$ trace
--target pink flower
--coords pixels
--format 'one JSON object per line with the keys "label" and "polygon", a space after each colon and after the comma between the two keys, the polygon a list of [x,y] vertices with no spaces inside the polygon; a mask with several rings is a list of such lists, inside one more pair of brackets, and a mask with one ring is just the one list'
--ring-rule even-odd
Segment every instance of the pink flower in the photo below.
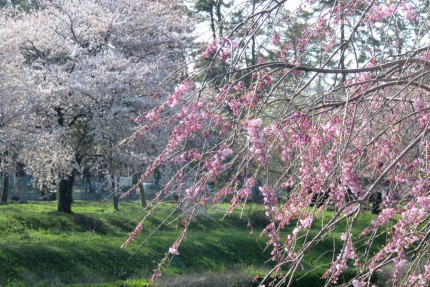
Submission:
{"label": "pink flower", "polygon": [[423,100],[419,98],[417,99],[415,99],[413,103],[416,110],[421,111],[425,108],[425,104]]}
{"label": "pink flower", "polygon": [[250,120],[248,123],[249,128],[250,127],[257,128],[261,127],[262,123],[262,122],[261,118],[257,118],[257,119]]}
{"label": "pink flower", "polygon": [[220,152],[223,157],[225,157],[233,153],[233,151],[229,148],[224,148],[226,149],[222,149]]}
{"label": "pink flower", "polygon": [[175,94],[173,94],[168,100],[168,102],[167,102],[170,107],[173,107],[179,104],[179,97]]}
{"label": "pink flower", "polygon": [[143,228],[142,224],[140,222],[135,228],[135,230],[131,232],[128,239],[127,240],[121,247],[124,248],[128,247],[128,245],[132,243],[132,242],[136,240],[137,235],[142,232]]}
{"label": "pink flower", "polygon": [[201,58],[204,59],[212,57],[216,52],[217,50],[217,46],[216,42],[211,42],[207,47],[203,53],[202,52]]}
{"label": "pink flower", "polygon": [[341,237],[340,235],[341,240],[345,241],[348,240],[349,236],[350,238],[350,233],[342,233]]}
{"label": "pink flower", "polygon": [[362,287],[366,285],[367,284],[363,281],[360,281],[356,279],[352,280],[352,285],[355,287]]}
{"label": "pink flower", "polygon": [[305,228],[310,228],[313,220],[313,216],[311,215],[310,215],[305,218],[300,220],[301,225]]}
{"label": "pink flower", "polygon": [[248,121],[245,125],[246,130],[247,128],[248,136],[248,140],[250,141],[251,145],[249,150],[257,159],[260,163],[265,164],[267,163],[267,155],[265,149],[265,143],[263,137],[263,132],[261,128],[262,122],[263,121],[259,118],[255,119],[253,119]]}
{"label": "pink flower", "polygon": [[239,116],[241,111],[241,107],[242,105],[240,101],[233,99],[228,102],[228,104],[230,108],[233,112],[233,114],[237,117]]}
{"label": "pink flower", "polygon": [[275,32],[272,36],[272,41],[271,41],[273,45],[280,45],[280,36],[278,32]]}
{"label": "pink flower", "polygon": [[185,81],[185,82],[182,83],[175,87],[175,93],[180,94],[184,94],[191,90],[195,87],[195,85],[194,83]]}
{"label": "pink flower", "polygon": [[249,197],[252,193],[252,189],[255,185],[256,182],[254,178],[250,178],[246,180],[245,183],[244,187],[240,189],[237,191],[237,195],[241,198],[245,199]]}
{"label": "pink flower", "polygon": [[177,256],[179,255],[178,249],[174,247],[170,247],[169,249],[169,253],[174,255]]}
{"label": "pink flower", "polygon": [[175,87],[175,92],[171,95],[167,101],[167,104],[171,107],[173,107],[179,104],[180,101],[182,96],[190,91],[195,88],[195,84],[194,83],[185,81],[185,82],[182,83]]}
{"label": "pink flower", "polygon": [[238,92],[243,86],[243,82],[241,81],[239,81],[234,87],[235,91]]}
{"label": "pink flower", "polygon": [[238,46],[238,43],[233,41],[227,40],[227,38],[224,42],[223,46],[224,46],[221,51],[220,56],[221,54],[221,60],[225,61],[227,58],[231,57],[232,54],[234,49]]}

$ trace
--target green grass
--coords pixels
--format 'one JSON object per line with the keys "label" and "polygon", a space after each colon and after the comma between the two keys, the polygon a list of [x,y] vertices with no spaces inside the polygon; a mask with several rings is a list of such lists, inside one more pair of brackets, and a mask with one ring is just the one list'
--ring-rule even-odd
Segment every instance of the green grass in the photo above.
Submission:
{"label": "green grass", "polygon": [[[139,221],[143,218],[144,212],[138,203],[130,202],[121,203],[119,212],[113,211],[112,203],[88,202],[78,201],[73,204],[73,214],[65,214],[57,213],[55,203],[10,204],[0,206],[0,285],[11,286],[57,286],[71,284],[89,284],[94,287],[98,282],[104,286],[119,286],[125,282],[125,286],[133,286],[133,281],[117,281],[122,280],[148,278],[179,233],[177,229],[178,221],[162,224],[158,231],[143,246],[139,245],[162,221],[176,206],[167,203],[144,224],[144,231],[135,242],[125,249],[119,248]],[[176,256],[165,271],[167,275],[195,272],[213,271],[221,272],[235,266],[262,265],[268,258],[268,253],[263,252],[265,241],[256,235],[251,235],[246,225],[247,219],[234,215],[221,222],[227,206],[220,206],[210,211],[210,217],[201,216],[192,222],[188,237],[180,248],[180,256]]]}
{"label": "green grass", "polygon": [[[145,212],[137,202],[121,202],[119,211],[113,211],[112,202],[98,202],[78,201],[73,204],[73,214],[63,214],[56,212],[56,203],[44,202],[21,204],[0,205],[0,286],[145,286],[152,273],[181,231],[179,218],[162,223],[164,219],[176,209],[174,204],[166,203],[148,218],[143,226],[144,232],[127,248],[120,248],[136,225],[143,217]],[[251,204],[227,217],[222,220],[228,208],[227,204],[209,206],[207,216],[200,216],[191,223],[187,238],[179,248],[180,256],[175,256],[163,274],[169,276],[184,274],[203,274],[210,279],[217,276],[209,272],[228,274],[239,279],[244,271],[249,275],[264,274],[273,266],[269,259],[270,248],[265,250],[267,238],[260,238],[261,230],[269,223],[261,206]],[[298,286],[306,286],[307,281],[315,284],[319,279],[332,259],[334,248],[338,253],[343,243],[339,238],[345,226],[340,224],[304,258],[297,278],[305,275]],[[322,225],[322,219],[326,222],[332,216],[332,212],[326,210],[322,216],[314,221],[309,236],[315,236]],[[357,235],[374,217],[369,214],[361,216],[353,232]],[[153,230],[159,228],[145,244],[141,244]],[[252,224],[255,233],[251,234],[247,226],[248,222]],[[192,279],[193,275],[177,279],[186,281]],[[291,233],[294,223],[285,231]],[[348,270],[349,274],[353,274],[353,270]],[[173,281],[168,282],[166,286],[171,285]],[[303,243],[299,242],[297,248]]]}

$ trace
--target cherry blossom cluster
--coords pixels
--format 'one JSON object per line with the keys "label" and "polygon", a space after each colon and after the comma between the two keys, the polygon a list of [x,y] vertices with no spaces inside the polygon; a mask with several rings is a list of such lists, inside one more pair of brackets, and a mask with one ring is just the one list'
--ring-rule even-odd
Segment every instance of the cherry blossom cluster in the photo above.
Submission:
{"label": "cherry blossom cluster", "polygon": [[210,178],[216,178],[225,168],[224,162],[226,161],[227,157],[231,155],[233,152],[230,148],[224,147],[222,147],[214,156],[212,161],[207,160],[205,165],[207,169],[207,172]]}
{"label": "cherry blossom cluster", "polygon": [[[272,257],[277,263],[275,270],[287,273],[285,279],[294,280],[293,271],[299,269],[308,252],[323,240],[333,236],[333,230],[344,228],[342,236],[343,247],[333,255],[333,259],[324,276],[329,284],[335,284],[346,269],[355,267],[358,275],[347,284],[357,287],[367,286],[374,273],[388,265],[393,264],[392,284],[398,286],[428,284],[429,264],[421,269],[412,267],[405,275],[400,268],[412,261],[411,266],[422,265],[419,258],[427,258],[428,243],[422,241],[428,233],[430,158],[428,80],[429,52],[428,33],[421,29],[413,29],[416,23],[428,24],[426,5],[418,1],[374,1],[361,0],[357,1],[303,1],[295,12],[284,8],[287,1],[263,1],[229,34],[208,44],[189,79],[178,86],[172,96],[166,101],[162,116],[153,116],[154,122],[170,124],[172,131],[164,151],[150,166],[145,175],[150,176],[157,166],[173,164],[177,170],[164,193],[184,193],[184,200],[194,207],[208,204],[210,199],[205,186],[210,181],[215,183],[214,203],[232,197],[229,213],[246,202],[253,193],[261,193],[269,223],[262,232],[268,239]],[[170,247],[169,256],[176,256],[180,240]],[[364,217],[369,223],[363,228],[358,222]],[[143,117],[135,121],[142,124],[152,119]],[[144,138],[151,131],[142,128]],[[192,210],[187,220],[194,219]],[[373,42],[369,45],[369,34]]]}
{"label": "cherry blossom cluster", "polygon": [[142,223],[139,223],[135,228],[135,230],[130,233],[129,237],[126,241],[121,247],[124,248],[128,247],[131,243],[135,241],[137,236],[143,231],[143,228]]}
{"label": "cherry blossom cluster", "polygon": [[262,122],[261,118],[258,118],[247,121],[244,126],[247,131],[248,139],[250,143],[250,149],[249,147],[250,152],[260,163],[265,164],[267,163],[267,157],[265,149],[265,142],[263,136]]}
{"label": "cherry blossom cluster", "polygon": [[218,45],[216,41],[214,41],[209,44],[199,58],[204,59],[210,59],[214,57],[219,51],[220,60],[225,61],[231,57],[233,53],[234,50],[238,47],[238,43],[229,39],[225,38],[221,38]]}
{"label": "cherry blossom cluster", "polygon": [[182,83],[175,87],[175,92],[171,95],[167,101],[167,104],[171,107],[178,105],[181,100],[182,96],[186,94],[195,88],[195,84],[194,83],[185,81],[185,82]]}
{"label": "cherry blossom cluster", "polygon": [[[348,267],[347,260],[351,259],[356,261],[356,265],[358,265],[358,258],[352,244],[352,238],[350,233],[343,233],[340,238],[344,241],[344,245],[340,253],[332,264],[329,270],[325,273],[323,277],[329,279],[331,283],[337,283],[339,277]],[[360,283],[356,281],[356,285],[360,286]]]}

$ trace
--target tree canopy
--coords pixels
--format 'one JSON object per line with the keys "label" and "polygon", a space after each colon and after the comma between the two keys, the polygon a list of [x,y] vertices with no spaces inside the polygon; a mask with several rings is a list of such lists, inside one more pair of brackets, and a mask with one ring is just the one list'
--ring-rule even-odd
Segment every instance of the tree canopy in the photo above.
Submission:
{"label": "tree canopy", "polygon": [[[146,178],[161,164],[177,165],[179,170],[159,195],[175,194],[194,207],[228,199],[231,203],[231,210],[242,207],[251,198],[253,187],[260,190],[270,223],[264,230],[276,266],[273,271],[284,271],[284,281],[291,281],[302,260],[316,245],[329,238],[332,230],[338,226],[345,226],[341,247],[333,251],[333,259],[324,276],[329,284],[335,284],[346,269],[353,266],[358,274],[349,284],[356,286],[371,286],[371,276],[387,265],[393,265],[392,286],[426,286],[430,277],[428,216],[430,211],[429,176],[429,59],[429,1],[375,0],[302,1],[296,9],[290,9],[290,1],[269,0],[256,2],[243,1],[232,9],[242,10],[243,20],[233,27],[224,30],[223,35],[208,44],[194,64],[193,74],[178,86],[161,108],[170,111],[162,114],[156,109],[142,117],[140,131],[144,133],[169,121],[176,124],[163,152],[146,171]],[[195,212],[191,211],[183,222],[184,230],[167,253],[163,264],[180,253],[180,248]],[[373,201],[375,217],[371,225],[364,227],[356,226],[357,218],[369,211],[369,201]],[[322,228],[312,233],[312,223],[316,220],[322,221]],[[387,238],[375,254],[375,243],[382,237]],[[215,194],[208,194],[207,184],[216,183]],[[334,210],[332,219],[322,217],[326,209]],[[409,271],[401,275],[400,270],[407,262],[411,262]],[[249,62],[249,52],[253,50],[257,58],[255,62]],[[141,222],[129,241],[133,240],[145,221]],[[285,233],[285,226],[295,226],[293,233]],[[161,274],[159,269],[154,276]]]}
{"label": "tree canopy", "polygon": [[38,1],[38,5],[28,11],[20,6],[5,7],[0,13],[2,28],[0,35],[2,48],[1,76],[5,78],[0,84],[5,111],[0,117],[1,149],[10,150],[12,142],[20,145],[17,160],[25,164],[26,171],[42,183],[62,187],[68,187],[66,205],[62,205],[63,188],[60,188],[59,211],[71,212],[71,193],[74,179],[84,166],[91,167],[90,163],[100,162],[107,167],[109,175],[118,175],[125,165],[142,165],[157,148],[152,136],[147,136],[139,147],[124,149],[117,146],[122,139],[133,134],[136,126],[134,119],[141,113],[158,105],[161,99],[173,90],[172,82],[161,82],[171,73],[180,69],[183,62],[188,21],[177,1]]}

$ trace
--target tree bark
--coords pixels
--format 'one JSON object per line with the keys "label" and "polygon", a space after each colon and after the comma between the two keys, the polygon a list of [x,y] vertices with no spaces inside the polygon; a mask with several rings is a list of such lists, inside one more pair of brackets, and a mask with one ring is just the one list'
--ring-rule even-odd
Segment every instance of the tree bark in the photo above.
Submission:
{"label": "tree bark", "polygon": [[216,41],[217,40],[215,24],[214,16],[212,8],[211,9],[209,12],[210,16],[210,25],[212,33],[213,41]]}
{"label": "tree bark", "polygon": [[9,176],[6,172],[3,176],[3,189],[1,198],[1,202],[6,203],[7,203],[9,188]]}
{"label": "tree bark", "polygon": [[[345,63],[345,56],[346,48],[345,43],[346,45],[345,38],[345,31],[344,16],[342,12],[341,19],[341,42],[342,47],[340,53],[341,51],[340,60],[340,69],[344,70],[346,68]],[[342,74],[341,77],[341,82],[342,86],[345,82],[346,80],[346,74]]]}
{"label": "tree bark", "polygon": [[221,7],[223,3],[224,2],[217,0],[215,6],[216,4],[216,12],[218,23],[218,25],[219,33],[218,37],[220,40],[223,34],[223,16],[221,11]]}
{"label": "tree bark", "polygon": [[111,174],[111,184],[113,196],[114,208],[114,210],[119,211],[119,195],[117,191],[116,192],[115,183],[115,179],[113,174]]}
{"label": "tree bark", "polygon": [[62,179],[59,184],[58,194],[59,192],[58,201],[58,210],[59,212],[72,213],[72,209],[71,207],[73,202],[72,193],[75,176],[73,175],[74,176],[70,176],[66,179]]}
{"label": "tree bark", "polygon": [[118,196],[115,192],[113,197],[114,201],[114,210],[119,211],[119,194]]}
{"label": "tree bark", "polygon": [[141,206],[145,208],[146,206],[147,208],[147,203],[146,198],[145,191],[142,183],[139,183],[138,185],[140,193],[140,196]]}

